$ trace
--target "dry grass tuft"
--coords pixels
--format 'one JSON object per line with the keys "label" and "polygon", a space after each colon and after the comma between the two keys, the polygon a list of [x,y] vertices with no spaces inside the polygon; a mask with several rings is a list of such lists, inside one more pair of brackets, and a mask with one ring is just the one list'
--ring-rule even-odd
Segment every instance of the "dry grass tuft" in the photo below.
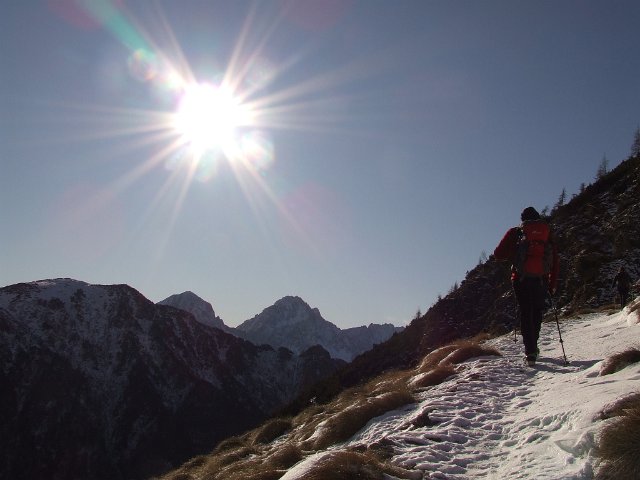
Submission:
{"label": "dry grass tuft", "polygon": [[640,362],[640,350],[633,348],[611,356],[604,361],[600,371],[601,376],[615,373],[634,363]]}
{"label": "dry grass tuft", "polygon": [[[296,454],[292,464],[284,466],[286,455],[291,456],[291,450],[283,448],[280,460],[274,456],[270,462],[268,456],[271,452],[266,449],[264,445],[269,443],[291,429],[291,419],[273,419],[254,431],[224,440],[216,448],[211,455],[205,456],[206,462],[197,466],[191,465],[190,461],[177,471],[188,473],[194,478],[210,480],[247,480],[251,478],[267,480],[273,478],[280,478],[284,472],[281,468],[286,468],[303,458],[301,453]],[[164,476],[162,480],[178,480]]]}
{"label": "dry grass tuft", "polygon": [[268,444],[280,437],[292,429],[293,421],[289,418],[275,418],[265,423],[260,427],[252,432],[250,436],[253,444]]}
{"label": "dry grass tuft", "polygon": [[365,452],[346,451],[333,451],[326,454],[309,470],[305,473],[305,480],[381,480],[390,476],[400,479],[422,478],[422,474],[419,478],[415,473],[379,460],[375,455]]}
{"label": "dry grass tuft", "polygon": [[416,401],[406,385],[411,371],[392,371],[377,377],[368,383],[345,390],[330,403],[320,406],[315,406],[302,412],[293,419],[293,430],[290,440],[297,442],[307,449],[313,450],[320,449],[347,439],[357,432],[373,418],[407,404]]}
{"label": "dry grass tuft", "polygon": [[619,399],[613,403],[606,405],[599,414],[599,419],[603,420],[616,417],[623,415],[625,410],[632,408],[636,405],[640,405],[640,392],[638,392]]}
{"label": "dry grass tuft", "polygon": [[501,354],[494,348],[485,346],[474,340],[462,340],[464,341],[455,342],[435,350],[428,354],[423,360],[417,369],[418,373],[425,373],[438,366],[444,363],[456,364],[461,363],[471,358],[490,355],[500,356]]}
{"label": "dry grass tuft", "polygon": [[287,444],[277,449],[266,458],[265,463],[270,469],[280,470],[287,469],[299,462],[303,457],[303,452],[297,445]]}
{"label": "dry grass tuft", "polygon": [[387,412],[416,401],[406,385],[404,389],[385,393],[375,397],[355,399],[351,405],[339,411],[318,425],[314,433],[309,438],[305,446],[314,450],[321,450],[350,438],[366,425],[370,420]]}
{"label": "dry grass tuft", "polygon": [[234,450],[245,446],[249,443],[245,434],[240,436],[235,436],[224,440],[217,445],[213,452],[215,454],[219,454],[229,450]]}
{"label": "dry grass tuft", "polygon": [[411,373],[410,371],[400,370],[386,373],[369,382],[359,389],[364,394],[370,396],[376,396],[386,392],[402,390],[406,389],[406,385]]}
{"label": "dry grass tuft", "polygon": [[475,357],[486,356],[502,356],[496,349],[471,342],[461,342],[457,344],[457,349],[444,358],[441,363],[445,363],[458,364]]}
{"label": "dry grass tuft", "polygon": [[209,462],[204,466],[203,471],[208,472],[214,472],[219,470],[222,468],[248,458],[252,455],[259,453],[256,449],[249,447],[240,447],[236,449],[228,451],[222,454],[220,454],[210,457]]}
{"label": "dry grass tuft", "polygon": [[501,335],[490,333],[492,332],[480,332],[468,340],[474,343],[482,343],[486,341],[497,337]]}
{"label": "dry grass tuft", "polygon": [[152,480],[157,480],[161,478],[161,480],[193,480],[200,477],[200,472],[202,471],[202,467],[209,461],[209,456],[205,455],[199,455],[184,463],[181,467],[161,477],[154,477]]}
{"label": "dry grass tuft", "polygon": [[633,479],[640,478],[640,457],[638,453],[640,449],[640,395],[634,395],[634,400],[628,400],[617,418],[603,428],[599,439],[599,443],[594,452],[598,460],[596,480],[608,480]]}
{"label": "dry grass tuft", "polygon": [[440,365],[427,372],[421,373],[412,379],[408,385],[413,389],[418,389],[430,387],[437,385],[441,383],[451,376],[456,374],[456,369],[451,365]]}
{"label": "dry grass tuft", "polygon": [[425,356],[417,370],[418,370],[418,373],[423,373],[428,371],[438,366],[442,360],[458,348],[455,344],[451,344],[437,349]]}
{"label": "dry grass tuft", "polygon": [[[258,450],[245,447],[216,456],[212,455],[206,465],[196,471],[189,472],[193,477],[202,480],[267,480],[278,479],[285,473],[287,469],[299,462],[303,457],[303,452],[299,447],[289,444],[284,444],[270,450]],[[178,480],[173,477],[166,477],[162,480]],[[180,471],[184,472],[184,466]]]}

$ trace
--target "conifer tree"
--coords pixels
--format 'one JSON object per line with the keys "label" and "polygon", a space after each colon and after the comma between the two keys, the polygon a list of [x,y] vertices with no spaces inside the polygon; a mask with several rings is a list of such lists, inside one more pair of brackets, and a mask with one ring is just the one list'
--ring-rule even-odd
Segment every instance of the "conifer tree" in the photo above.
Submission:
{"label": "conifer tree", "polygon": [[558,206],[563,206],[566,200],[566,190],[567,189],[563,188],[557,203]]}
{"label": "conifer tree", "polygon": [[597,171],[596,178],[598,180],[604,177],[608,172],[608,165],[609,163],[607,158],[605,154],[601,161]]}
{"label": "conifer tree", "polygon": [[640,127],[638,127],[636,131],[634,136],[634,140],[631,149],[631,155],[632,157],[636,157],[640,156]]}

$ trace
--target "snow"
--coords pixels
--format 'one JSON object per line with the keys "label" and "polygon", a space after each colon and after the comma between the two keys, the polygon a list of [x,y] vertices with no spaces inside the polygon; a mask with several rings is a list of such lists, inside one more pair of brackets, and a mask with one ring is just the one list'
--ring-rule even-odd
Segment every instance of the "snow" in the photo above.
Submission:
{"label": "snow", "polygon": [[[382,441],[393,447],[394,455],[391,460],[395,464],[421,473],[419,478],[457,480],[478,478],[499,479],[592,479],[594,474],[593,450],[601,427],[611,420],[601,420],[600,413],[606,406],[639,389],[640,365],[636,363],[612,375],[600,376],[599,372],[604,358],[640,345],[640,296],[633,304],[614,314],[597,313],[559,322],[569,363],[565,365],[555,321],[543,324],[539,345],[542,355],[534,369],[524,365],[521,336],[515,344],[513,333],[487,342],[502,353],[501,357],[480,357],[465,362],[459,372],[442,383],[418,393],[418,402],[376,418],[345,444],[336,447],[372,445]],[[306,459],[288,471],[281,480],[303,479],[305,474],[329,452],[321,452]],[[430,422],[415,422],[427,412]]]}

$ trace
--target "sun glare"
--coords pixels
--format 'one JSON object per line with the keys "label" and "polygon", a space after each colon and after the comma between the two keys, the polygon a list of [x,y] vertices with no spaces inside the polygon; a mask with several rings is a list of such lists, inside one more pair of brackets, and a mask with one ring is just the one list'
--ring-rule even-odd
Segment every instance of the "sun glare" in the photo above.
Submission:
{"label": "sun glare", "polygon": [[200,152],[210,150],[232,150],[237,142],[238,128],[250,124],[250,117],[248,108],[239,101],[230,89],[210,84],[195,84],[186,88],[182,97],[175,115],[174,126],[185,144],[189,144],[193,149]]}

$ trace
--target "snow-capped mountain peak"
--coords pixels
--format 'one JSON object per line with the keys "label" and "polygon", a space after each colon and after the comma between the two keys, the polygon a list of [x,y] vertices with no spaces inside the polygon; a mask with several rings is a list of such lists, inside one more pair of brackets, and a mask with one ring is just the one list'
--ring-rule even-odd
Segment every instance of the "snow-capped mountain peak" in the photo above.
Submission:
{"label": "snow-capped mountain peak", "polygon": [[251,332],[259,330],[266,327],[271,328],[284,328],[309,323],[333,325],[323,319],[317,308],[312,308],[303,300],[297,296],[287,296],[280,299],[257,315],[243,323],[239,328],[245,332]]}
{"label": "snow-capped mountain peak", "polygon": [[243,323],[235,331],[248,340],[258,344],[266,344],[276,347],[285,347],[295,352],[299,353],[314,345],[320,345],[328,351],[332,357],[349,361],[359,354],[386,340],[393,335],[397,329],[392,325],[369,325],[369,327],[359,327],[343,330],[323,318],[319,310],[310,306],[298,296],[286,296],[277,301],[271,306],[266,308],[259,314]]}
{"label": "snow-capped mountain peak", "polygon": [[210,326],[221,329],[226,329],[224,322],[216,315],[212,305],[191,291],[186,291],[182,293],[173,295],[157,303],[159,304],[171,306],[188,312],[194,315],[195,319],[201,323]]}

